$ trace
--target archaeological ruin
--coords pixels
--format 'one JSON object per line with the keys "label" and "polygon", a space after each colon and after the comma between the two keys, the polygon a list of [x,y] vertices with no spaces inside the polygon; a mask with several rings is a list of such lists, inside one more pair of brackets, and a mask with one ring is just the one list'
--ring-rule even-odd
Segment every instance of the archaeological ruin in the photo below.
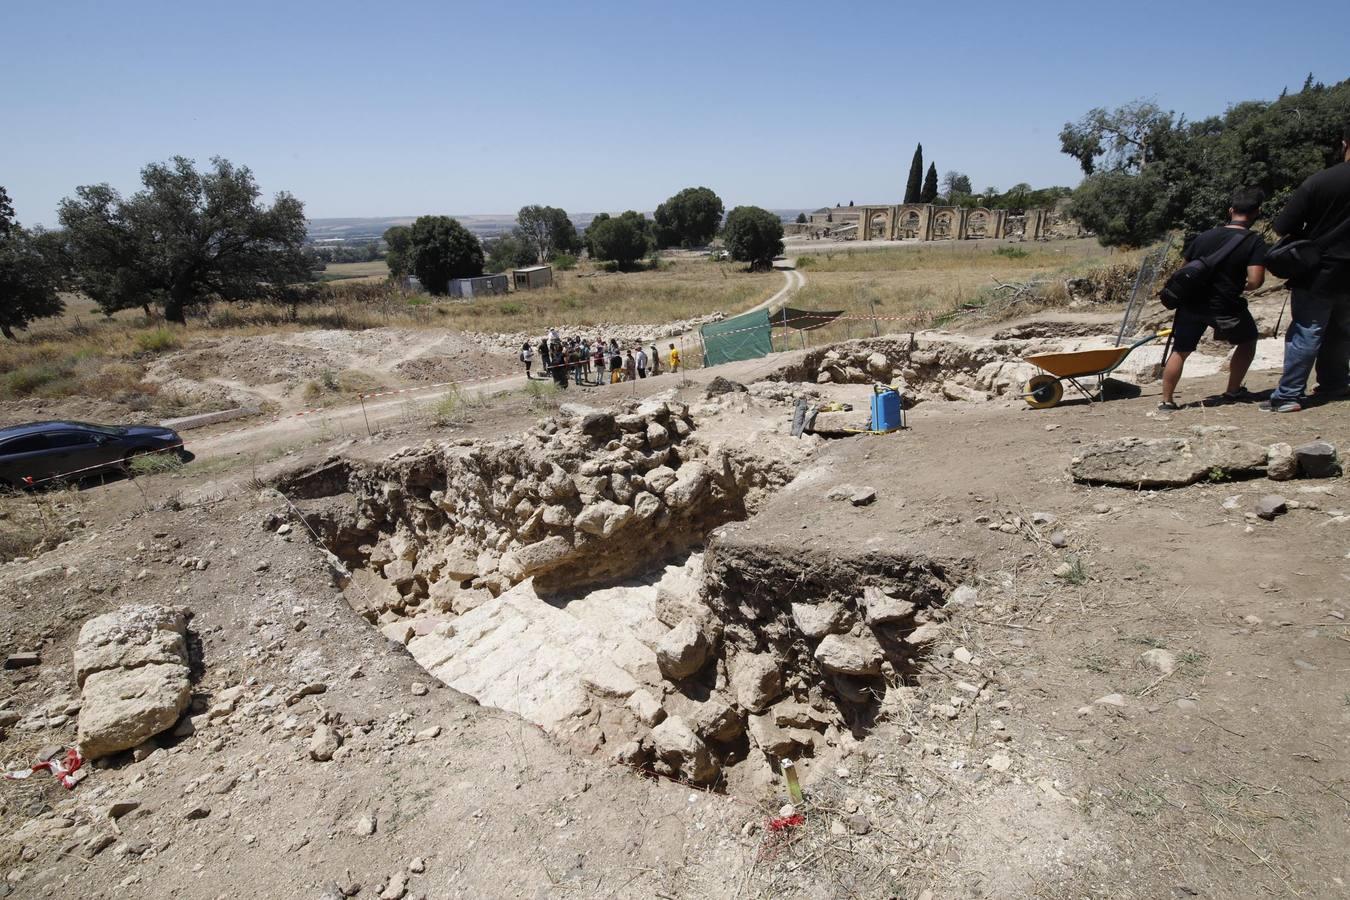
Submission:
{"label": "archaeological ruin", "polygon": [[1051,208],[1033,208],[1017,215],[1002,209],[975,208],[926,204],[897,204],[832,207],[819,209],[810,214],[806,223],[787,227],[789,233],[815,235],[839,240],[930,241],[987,239],[1040,240],[1080,237],[1085,233],[1062,205]]}

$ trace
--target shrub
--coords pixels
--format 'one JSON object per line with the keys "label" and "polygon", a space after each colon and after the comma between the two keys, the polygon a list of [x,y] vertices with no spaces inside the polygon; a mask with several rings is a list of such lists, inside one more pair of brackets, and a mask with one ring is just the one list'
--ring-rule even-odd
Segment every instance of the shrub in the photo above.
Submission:
{"label": "shrub", "polygon": [[50,386],[70,378],[73,370],[67,361],[47,363],[40,363],[24,366],[7,375],[4,382],[4,391],[7,395],[19,397],[30,395],[42,388]]}
{"label": "shrub", "polygon": [[564,253],[557,256],[553,259],[552,264],[558,271],[569,271],[575,269],[578,263],[577,257],[573,255]]}
{"label": "shrub", "polygon": [[523,304],[517,302],[510,301],[500,304],[499,312],[504,315],[519,315],[525,311]]}
{"label": "shrub", "polygon": [[1011,259],[1021,259],[1026,258],[1031,255],[1028,251],[1020,247],[1008,245],[1002,246],[994,250],[994,255]]}
{"label": "shrub", "polygon": [[164,352],[170,350],[177,349],[180,345],[177,335],[167,327],[163,326],[137,334],[135,338],[135,344],[140,351],[150,353]]}
{"label": "shrub", "polygon": [[184,463],[176,453],[165,451],[138,455],[130,460],[129,468],[132,475],[152,475],[177,471],[183,467]]}

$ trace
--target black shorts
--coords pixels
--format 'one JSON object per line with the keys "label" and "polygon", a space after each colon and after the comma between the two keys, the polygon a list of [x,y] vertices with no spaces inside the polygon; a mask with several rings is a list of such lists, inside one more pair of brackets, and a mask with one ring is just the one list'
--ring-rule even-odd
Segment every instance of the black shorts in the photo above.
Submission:
{"label": "black shorts", "polygon": [[1185,309],[1177,309],[1173,325],[1173,349],[1181,354],[1195,351],[1207,328],[1213,328],[1215,339],[1236,345],[1258,340],[1258,329],[1249,309],[1244,307],[1231,313],[1219,314],[1208,312],[1197,312]]}

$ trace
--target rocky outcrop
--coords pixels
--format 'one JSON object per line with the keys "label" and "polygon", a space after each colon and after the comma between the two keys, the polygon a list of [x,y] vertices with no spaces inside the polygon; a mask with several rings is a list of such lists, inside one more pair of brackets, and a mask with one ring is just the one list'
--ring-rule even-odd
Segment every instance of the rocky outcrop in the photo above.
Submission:
{"label": "rocky outcrop", "polygon": [[1196,438],[1173,438],[1145,439],[1129,437],[1086,445],[1070,461],[1070,474],[1076,482],[1135,488],[1173,488],[1192,484],[1207,478],[1224,480],[1256,477],[1265,473],[1268,455],[1266,447],[1208,432]]}
{"label": "rocky outcrop", "polygon": [[190,683],[186,637],[188,612],[184,609],[150,605],[128,605],[85,622],[80,631],[74,656],[75,676],[83,691],[77,740],[82,754],[90,760],[132,748],[172,727],[190,703]]}

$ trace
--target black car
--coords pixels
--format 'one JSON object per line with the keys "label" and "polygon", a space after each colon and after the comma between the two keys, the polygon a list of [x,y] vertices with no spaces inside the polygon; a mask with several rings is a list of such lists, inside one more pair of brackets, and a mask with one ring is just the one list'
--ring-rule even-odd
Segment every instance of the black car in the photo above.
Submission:
{"label": "black car", "polygon": [[169,451],[186,458],[182,438],[173,429],[151,425],[106,426],[73,421],[49,421],[0,428],[0,487],[14,488],[44,486],[60,480],[77,481],[89,476],[115,471],[128,471],[130,461],[139,455]]}

